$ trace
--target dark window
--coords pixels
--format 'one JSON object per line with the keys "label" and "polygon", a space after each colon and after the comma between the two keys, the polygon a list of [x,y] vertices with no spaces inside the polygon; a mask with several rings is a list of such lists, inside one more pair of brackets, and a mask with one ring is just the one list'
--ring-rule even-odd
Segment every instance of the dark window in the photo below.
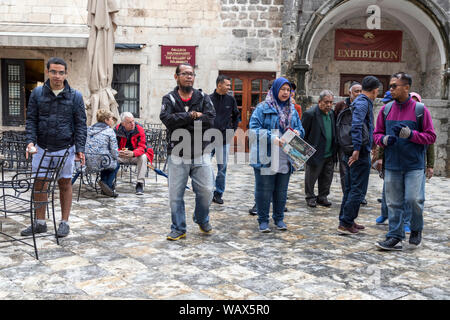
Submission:
{"label": "dark window", "polygon": [[140,117],[139,109],[140,83],[140,65],[132,65],[116,64],[113,69],[113,73],[112,88],[117,91],[115,98],[119,106],[119,112],[131,112],[136,118]]}
{"label": "dark window", "polygon": [[[340,88],[339,95],[342,96],[349,96],[349,88],[352,82],[355,81],[361,83],[363,79],[366,75],[356,74],[340,74]],[[385,92],[388,88],[390,77],[389,75],[374,75],[380,80],[381,84],[379,92],[378,97],[381,98],[384,96]]]}

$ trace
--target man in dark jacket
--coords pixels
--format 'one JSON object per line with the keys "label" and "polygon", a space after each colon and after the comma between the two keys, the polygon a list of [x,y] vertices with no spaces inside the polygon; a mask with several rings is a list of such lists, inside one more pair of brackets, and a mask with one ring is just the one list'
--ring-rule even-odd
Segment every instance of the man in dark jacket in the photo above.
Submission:
{"label": "man in dark jacket", "polygon": [[[336,161],[336,139],[334,114],[332,110],[333,100],[333,94],[330,90],[325,90],[320,93],[318,105],[307,110],[303,115],[302,120],[302,124],[305,130],[305,135],[304,139],[317,150],[313,156],[308,161],[305,166],[305,198],[308,206],[313,207],[317,204],[328,207],[332,205],[327,198],[329,194],[333,176],[333,168]],[[317,180],[318,182],[318,196],[316,197],[314,193],[314,187]]]}
{"label": "man in dark jacket", "polygon": [[[346,165],[345,188],[339,216],[339,225],[337,230],[339,234],[356,234],[365,227],[354,222],[358,216],[360,205],[367,190],[371,165],[370,156],[373,140],[372,136],[374,127],[373,114],[373,102],[378,95],[380,83],[376,77],[372,76],[366,76],[362,82],[362,93],[356,98],[352,104],[352,122],[351,133],[353,149],[351,156],[345,155],[343,159]],[[367,143],[363,143],[365,128],[368,132]]]}
{"label": "man in dark jacket", "polygon": [[186,220],[184,200],[184,191],[189,177],[191,177],[193,190],[196,197],[194,215],[194,222],[198,224],[202,232],[210,233],[212,228],[209,222],[209,208],[213,195],[213,172],[211,166],[211,151],[204,152],[210,141],[203,141],[203,133],[214,125],[215,110],[209,96],[193,87],[195,77],[194,68],[188,64],[180,64],[177,68],[174,76],[178,86],[171,92],[163,97],[160,118],[168,130],[169,143],[168,148],[169,201],[172,219],[171,231],[167,237],[168,240],[178,240],[186,236]]}
{"label": "man in dark jacket", "polygon": [[152,163],[154,153],[152,148],[146,146],[146,136],[143,127],[136,123],[133,114],[129,112],[123,112],[121,115],[121,123],[115,127],[115,131],[117,138],[119,153],[119,162],[123,164],[131,163],[137,165],[137,181],[135,189],[137,195],[143,195],[143,188],[145,184],[145,177],[147,170],[147,162]]}
{"label": "man in dark jacket", "polygon": [[[221,131],[223,138],[222,148],[217,150],[217,156],[216,154],[218,170],[215,182],[215,189],[213,198],[213,202],[220,204],[223,204],[222,196],[225,190],[226,175],[228,154],[230,147],[230,141],[233,139],[234,133],[238,126],[240,112],[238,110],[236,101],[233,96],[229,95],[228,93],[231,88],[231,79],[224,75],[219,75],[216,81],[216,89],[210,97],[215,109],[216,113],[214,124],[214,128],[215,128]],[[215,148],[212,155],[216,152]]]}
{"label": "man in dark jacket", "polygon": [[[32,164],[33,172],[36,172],[45,149],[47,149],[47,155],[63,155],[69,147],[69,155],[59,176],[58,185],[60,192],[60,200],[62,220],[57,231],[57,237],[66,237],[70,231],[68,222],[72,200],[72,188],[71,181],[73,170],[75,155],[84,166],[84,156],[87,131],[85,107],[81,93],[71,88],[67,81],[67,63],[61,58],[50,58],[47,63],[46,74],[48,78],[44,85],[35,88],[31,94],[27,110],[26,133],[28,142],[26,153],[27,157],[34,153]],[[45,206],[36,209],[36,220],[33,227],[31,226],[21,232],[22,237],[32,235],[33,229],[36,234],[48,231],[45,219]],[[34,196],[37,201],[47,201],[47,194],[37,193]]]}

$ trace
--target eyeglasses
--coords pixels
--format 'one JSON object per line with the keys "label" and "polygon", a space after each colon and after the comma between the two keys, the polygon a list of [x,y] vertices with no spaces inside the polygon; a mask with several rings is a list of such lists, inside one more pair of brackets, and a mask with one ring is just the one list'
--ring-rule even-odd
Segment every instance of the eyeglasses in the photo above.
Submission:
{"label": "eyeglasses", "polygon": [[184,77],[190,77],[188,76],[193,77],[197,76],[196,75],[195,73],[184,72],[182,73],[178,73],[178,75],[180,75]]}
{"label": "eyeglasses", "polygon": [[404,85],[400,85],[393,83],[395,84],[390,84],[389,87],[389,89],[395,89],[400,86],[406,86]]}
{"label": "eyeglasses", "polygon": [[65,75],[65,73],[67,72],[63,71],[49,70],[49,73],[53,75],[57,75],[57,74],[61,76]]}

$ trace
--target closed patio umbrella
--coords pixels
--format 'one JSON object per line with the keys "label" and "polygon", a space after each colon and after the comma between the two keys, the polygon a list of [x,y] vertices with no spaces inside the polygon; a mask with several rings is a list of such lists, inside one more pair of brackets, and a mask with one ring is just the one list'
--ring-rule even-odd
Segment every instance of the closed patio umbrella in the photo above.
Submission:
{"label": "closed patio umbrella", "polygon": [[118,11],[118,7],[115,0],[88,0],[88,24],[90,28],[90,32],[87,49],[88,51],[88,59],[89,83],[90,97],[86,103],[88,111],[88,125],[96,124],[96,114],[99,109],[106,109],[114,113],[119,120],[118,105],[114,97],[116,91],[111,88],[113,73],[114,33],[117,26],[115,22],[115,15]]}

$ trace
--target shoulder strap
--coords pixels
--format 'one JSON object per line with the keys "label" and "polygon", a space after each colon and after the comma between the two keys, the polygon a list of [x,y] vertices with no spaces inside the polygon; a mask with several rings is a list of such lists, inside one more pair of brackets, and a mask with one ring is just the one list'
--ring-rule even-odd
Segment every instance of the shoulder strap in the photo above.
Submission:
{"label": "shoulder strap", "polygon": [[388,103],[385,106],[384,113],[383,111],[384,117],[384,122],[386,122],[387,117],[391,109],[394,102],[395,101],[392,101]]}
{"label": "shoulder strap", "polygon": [[419,102],[416,102],[415,109],[416,121],[418,125],[418,131],[421,132],[423,131],[423,127],[424,109],[424,104]]}
{"label": "shoulder strap", "polygon": [[169,93],[169,97],[173,105],[173,107],[175,107],[175,103],[176,103],[175,99],[172,94]]}

